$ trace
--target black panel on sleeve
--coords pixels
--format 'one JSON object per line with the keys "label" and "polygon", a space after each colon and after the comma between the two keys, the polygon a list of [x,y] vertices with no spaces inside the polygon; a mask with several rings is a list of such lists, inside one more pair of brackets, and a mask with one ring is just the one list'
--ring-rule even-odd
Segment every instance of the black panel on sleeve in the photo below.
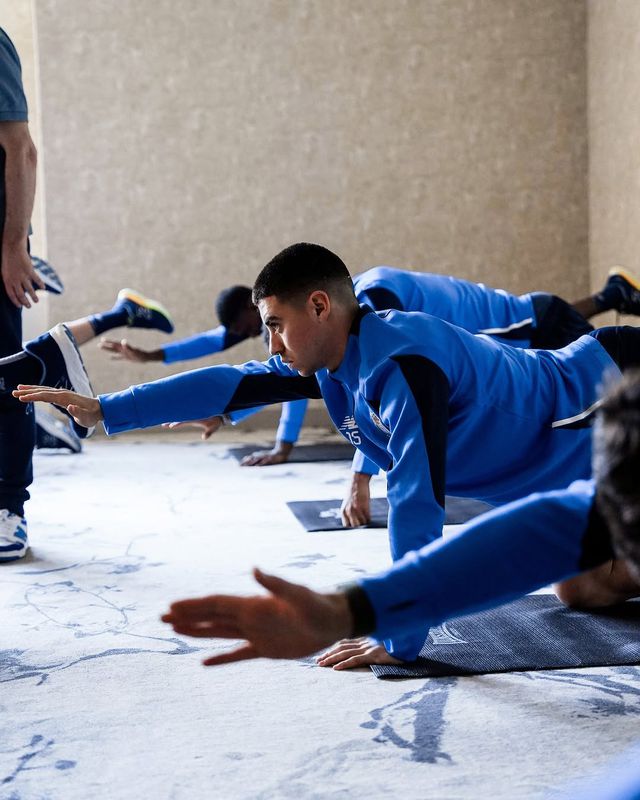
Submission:
{"label": "black panel on sleeve", "polygon": [[316,376],[285,376],[273,373],[256,373],[244,376],[241,380],[229,403],[224,410],[224,413],[247,408],[300,399],[318,399],[322,397]]}
{"label": "black panel on sleeve", "polygon": [[448,424],[449,382],[443,370],[427,357],[412,355],[391,357],[399,366],[413,396],[422,420],[422,431],[429,464],[431,481],[436,501],[444,510],[446,462],[446,455]]}

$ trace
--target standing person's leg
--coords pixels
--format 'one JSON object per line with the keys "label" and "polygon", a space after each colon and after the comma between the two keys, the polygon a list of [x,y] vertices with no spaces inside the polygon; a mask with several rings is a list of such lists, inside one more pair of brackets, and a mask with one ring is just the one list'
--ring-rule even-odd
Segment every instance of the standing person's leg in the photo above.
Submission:
{"label": "standing person's leg", "polygon": [[[35,439],[34,407],[17,402],[11,395],[12,386],[5,386],[0,382],[0,561],[12,560],[23,555],[26,550],[26,523],[24,519],[24,504],[29,497],[27,487],[32,483],[32,455]],[[0,358],[22,350],[22,326],[21,309],[15,306],[8,297],[2,281],[0,281]],[[19,519],[9,517],[15,514]]]}

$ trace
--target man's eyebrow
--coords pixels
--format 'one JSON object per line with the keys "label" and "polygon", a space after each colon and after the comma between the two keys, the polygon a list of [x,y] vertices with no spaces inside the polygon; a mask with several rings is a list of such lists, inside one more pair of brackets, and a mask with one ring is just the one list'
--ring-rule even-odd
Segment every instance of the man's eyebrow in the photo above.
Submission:
{"label": "man's eyebrow", "polygon": [[264,325],[268,326],[272,324],[276,323],[280,321],[279,317],[275,315],[271,315],[267,317],[266,317],[264,321]]}

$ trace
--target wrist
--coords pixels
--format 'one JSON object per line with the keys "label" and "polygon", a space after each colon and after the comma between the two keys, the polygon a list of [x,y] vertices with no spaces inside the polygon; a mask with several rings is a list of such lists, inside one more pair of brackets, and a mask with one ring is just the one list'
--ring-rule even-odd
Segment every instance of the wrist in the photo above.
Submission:
{"label": "wrist", "polygon": [[286,456],[290,454],[294,447],[294,443],[285,441],[277,441],[275,450],[276,448],[277,453]]}
{"label": "wrist", "polygon": [[332,617],[331,633],[332,641],[350,637],[355,627],[355,623],[346,591],[339,591],[325,595],[326,600],[329,602],[332,610],[331,619]]}
{"label": "wrist", "polygon": [[13,235],[9,234],[5,231],[2,237],[2,246],[3,262],[6,257],[12,257],[16,255],[23,255],[28,254],[27,244],[28,238],[27,234],[23,233]]}
{"label": "wrist", "polygon": [[357,637],[367,635],[374,631],[376,627],[376,615],[375,610],[367,592],[357,582],[343,586],[342,594],[348,609],[350,622],[349,637]]}
{"label": "wrist", "polygon": [[372,477],[368,473],[356,472],[352,473],[352,485],[361,487],[362,486],[368,486]]}
{"label": "wrist", "polygon": [[93,403],[94,401],[94,406],[93,410],[97,418],[97,421],[104,421],[104,415],[100,401],[98,398],[94,398]]}
{"label": "wrist", "polygon": [[158,349],[151,351],[141,351],[144,362],[149,362],[164,361],[164,353],[162,349]]}

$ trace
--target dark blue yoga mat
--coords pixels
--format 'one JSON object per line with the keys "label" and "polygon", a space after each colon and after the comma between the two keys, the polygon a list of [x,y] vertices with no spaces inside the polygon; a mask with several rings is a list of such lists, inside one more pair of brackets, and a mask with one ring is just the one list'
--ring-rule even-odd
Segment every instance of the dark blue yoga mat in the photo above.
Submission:
{"label": "dark blue yoga mat", "polygon": [[[286,504],[305,529],[310,532],[325,531],[343,529],[340,513],[341,500],[294,501]],[[481,501],[472,499],[447,496],[445,500],[445,524],[461,524],[489,510],[491,506]],[[388,504],[386,498],[372,498],[371,503],[371,522],[365,527],[372,528],[387,528]]]}
{"label": "dark blue yoga mat", "polygon": [[431,631],[416,661],[400,666],[371,666],[376,677],[388,679],[446,677],[494,673],[640,664],[640,601],[631,601],[615,607],[586,612],[567,608],[552,595],[531,595],[504,606],[451,620]]}
{"label": "dark blue yoga mat", "polygon": [[[307,463],[329,461],[351,461],[355,451],[348,443],[334,442],[305,445],[296,445],[289,456],[288,463]],[[272,445],[245,445],[229,448],[228,452],[239,462],[246,456],[257,451],[271,449]]]}

